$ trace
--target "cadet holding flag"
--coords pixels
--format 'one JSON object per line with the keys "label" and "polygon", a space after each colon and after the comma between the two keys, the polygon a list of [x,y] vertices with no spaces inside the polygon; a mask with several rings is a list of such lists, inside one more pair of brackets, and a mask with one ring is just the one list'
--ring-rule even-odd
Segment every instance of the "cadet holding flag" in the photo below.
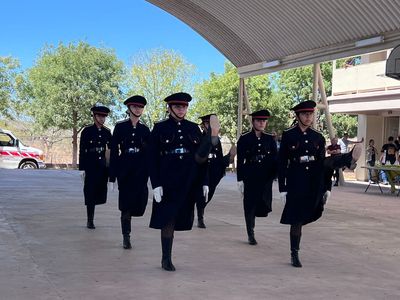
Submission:
{"label": "cadet holding flag", "polygon": [[94,124],[90,126],[85,127],[82,131],[80,139],[79,166],[79,170],[84,171],[84,192],[85,204],[87,208],[87,228],[95,230],[94,221],[95,206],[106,203],[107,197],[107,185],[109,176],[107,163],[106,160],[106,151],[108,151],[111,138],[111,132],[108,128],[104,126],[105,121],[110,111],[106,106],[95,106],[91,108]]}
{"label": "cadet holding flag", "polygon": [[242,135],[239,139],[237,145],[237,178],[239,190],[243,196],[244,212],[249,245],[254,245],[258,244],[254,235],[255,217],[267,217],[269,212],[271,212],[272,194],[272,184],[277,172],[277,146],[274,137],[270,134],[264,132],[270,117],[270,112],[267,110],[260,110],[249,115],[252,116],[252,130]]}
{"label": "cadet holding flag", "polygon": [[119,193],[119,202],[118,206],[121,213],[121,226],[123,238],[123,249],[132,249],[130,238],[131,228],[131,216],[138,217],[144,214],[148,200],[148,192],[147,183],[149,177],[147,163],[147,149],[150,132],[149,128],[140,122],[140,118],[147,103],[146,99],[138,94],[125,100],[124,103],[128,109],[129,119],[117,123],[114,129],[113,136],[111,141],[110,170],[110,181],[114,183],[117,178]]}

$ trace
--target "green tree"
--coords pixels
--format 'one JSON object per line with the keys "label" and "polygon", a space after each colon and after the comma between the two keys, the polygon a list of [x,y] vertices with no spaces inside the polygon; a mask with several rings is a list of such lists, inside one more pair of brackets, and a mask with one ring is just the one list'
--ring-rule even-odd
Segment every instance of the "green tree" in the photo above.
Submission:
{"label": "green tree", "polygon": [[[230,62],[225,62],[224,74],[211,74],[209,79],[204,81],[196,86],[195,93],[196,102],[192,111],[197,117],[211,113],[217,114],[221,124],[221,134],[227,136],[232,143],[236,142],[237,128],[238,94],[239,92],[239,77],[235,68]],[[262,75],[246,79],[246,88],[252,111],[268,108],[273,116],[270,120],[267,131],[275,130],[280,131],[287,126],[288,119],[287,112],[291,104],[283,95],[276,92],[271,86],[270,80],[268,75]],[[244,130],[248,130],[250,127],[247,117],[244,121]]]}
{"label": "green tree", "polygon": [[187,62],[182,55],[172,50],[158,49],[154,49],[149,51],[139,53],[134,57],[130,75],[130,84],[129,95],[133,95],[138,94],[143,96],[147,99],[147,104],[142,119],[148,126],[152,127],[153,123],[164,118],[166,110],[166,106],[163,99],[169,95],[176,92],[191,92],[192,88],[192,81],[195,74],[195,67]]}
{"label": "green tree", "polygon": [[[313,65],[282,71],[274,75],[274,79],[276,83],[276,87],[287,99],[287,101],[291,101],[295,104],[312,98],[313,74]],[[357,117],[346,115],[332,115],[332,125],[333,125],[340,137],[345,131],[355,135],[357,131]],[[320,64],[327,96],[331,94],[332,86],[332,62]],[[324,115],[319,116],[320,124],[320,129],[327,135],[328,135],[326,127]]]}
{"label": "green tree", "polygon": [[336,131],[336,135],[339,137],[343,137],[344,133],[348,133],[350,137],[353,137],[357,135],[357,130],[358,120],[357,116],[353,116],[341,114],[335,114],[333,115],[332,116],[332,122]]}
{"label": "green tree", "polygon": [[110,106],[116,105],[117,99],[121,94],[121,85],[123,81],[124,70],[123,63],[119,61],[113,51],[105,48],[96,48],[82,41],[76,44],[63,45],[61,42],[57,47],[49,46],[44,49],[40,55],[35,66],[28,70],[23,79],[20,80],[19,87],[20,96],[26,101],[26,111],[33,119],[36,125],[42,129],[53,128],[63,130],[72,130],[72,139],[73,151],[72,163],[76,168],[77,158],[77,137],[82,128],[92,122],[90,108],[97,103]]}
{"label": "green tree", "polygon": [[[311,65],[293,69],[286,70],[276,73],[274,78],[276,79],[277,89],[281,91],[287,97],[297,103],[307,100],[309,100],[312,98],[313,76],[313,66]],[[332,63],[324,63],[320,64],[322,76],[323,76],[326,93],[327,95],[331,95],[332,67]]]}
{"label": "green tree", "polygon": [[9,118],[13,113],[14,102],[13,100],[15,93],[15,80],[17,73],[18,75],[19,61],[9,56],[7,57],[0,57],[0,116]]}

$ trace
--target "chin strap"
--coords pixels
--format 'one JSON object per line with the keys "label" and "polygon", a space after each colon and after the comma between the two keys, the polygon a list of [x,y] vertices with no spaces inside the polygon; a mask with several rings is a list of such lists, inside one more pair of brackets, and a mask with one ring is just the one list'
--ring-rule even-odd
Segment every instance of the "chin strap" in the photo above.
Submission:
{"label": "chin strap", "polygon": [[305,128],[311,127],[307,125],[302,122],[298,114],[297,116],[296,114],[297,118],[296,119],[298,123],[300,123],[305,127],[307,127]]}
{"label": "chin strap", "polygon": [[102,127],[104,125],[100,123],[97,119],[96,114],[93,114],[93,117],[95,125],[98,126]]}
{"label": "chin strap", "polygon": [[174,117],[175,118],[179,120],[183,120],[184,119],[186,114],[181,118],[177,116],[172,107],[170,105],[170,109],[171,113]]}
{"label": "chin strap", "polygon": [[139,115],[137,115],[134,113],[133,112],[131,109],[131,105],[129,105],[128,108],[129,113],[130,113],[134,116],[138,118],[142,117],[141,116],[141,114]]}

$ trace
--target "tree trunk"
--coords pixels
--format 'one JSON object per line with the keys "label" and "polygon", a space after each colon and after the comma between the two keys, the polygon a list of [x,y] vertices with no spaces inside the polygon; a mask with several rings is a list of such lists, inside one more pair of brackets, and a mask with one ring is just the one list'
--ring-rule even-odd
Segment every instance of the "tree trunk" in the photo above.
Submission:
{"label": "tree trunk", "polygon": [[75,170],[77,167],[77,155],[78,149],[77,138],[78,134],[77,123],[77,112],[73,112],[73,125],[72,132],[73,130],[72,137],[72,148],[73,146],[72,153],[72,166]]}

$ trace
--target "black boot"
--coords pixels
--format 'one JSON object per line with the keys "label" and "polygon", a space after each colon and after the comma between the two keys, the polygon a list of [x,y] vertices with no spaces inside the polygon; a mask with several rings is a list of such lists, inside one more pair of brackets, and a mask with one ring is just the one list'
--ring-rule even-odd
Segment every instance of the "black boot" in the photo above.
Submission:
{"label": "black boot", "polygon": [[123,248],[126,249],[130,249],[132,248],[130,240],[130,235],[128,234],[124,234],[123,237]]}
{"label": "black boot", "polygon": [[301,235],[300,236],[292,235],[291,233],[290,237],[291,249],[291,263],[293,267],[301,268],[302,266],[301,262],[300,262],[298,254],[300,241]]}
{"label": "black boot", "polygon": [[87,228],[90,229],[95,229],[95,226],[93,221],[94,219],[94,214],[95,206],[89,206],[88,204],[87,209]]}
{"label": "black boot", "polygon": [[163,238],[162,236],[161,240],[162,246],[162,260],[161,265],[162,263],[162,268],[167,271],[175,271],[175,268],[173,264],[172,263],[171,256],[173,240],[173,237],[169,238]]}
{"label": "black boot", "polygon": [[126,249],[130,249],[132,248],[130,240],[131,226],[131,216],[130,211],[122,211],[120,221],[121,219],[121,226],[123,238],[123,248]]}
{"label": "black boot", "polygon": [[258,244],[255,238],[254,233],[255,221],[255,217],[249,214],[246,214],[245,212],[246,230],[247,228],[248,239],[248,243],[251,245],[256,245]]}
{"label": "black boot", "polygon": [[204,208],[197,208],[198,220],[198,222],[197,227],[200,228],[206,228],[206,226],[204,222]]}

